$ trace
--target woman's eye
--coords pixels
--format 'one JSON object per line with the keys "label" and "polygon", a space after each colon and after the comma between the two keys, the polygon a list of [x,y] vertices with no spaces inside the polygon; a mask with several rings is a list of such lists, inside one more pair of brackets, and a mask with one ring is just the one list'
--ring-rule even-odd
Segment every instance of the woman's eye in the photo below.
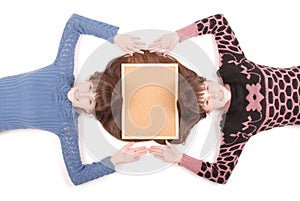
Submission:
{"label": "woman's eye", "polygon": [[91,84],[89,87],[89,89],[90,91],[93,87]]}
{"label": "woman's eye", "polygon": [[91,100],[90,99],[89,104],[92,105],[93,101]]}

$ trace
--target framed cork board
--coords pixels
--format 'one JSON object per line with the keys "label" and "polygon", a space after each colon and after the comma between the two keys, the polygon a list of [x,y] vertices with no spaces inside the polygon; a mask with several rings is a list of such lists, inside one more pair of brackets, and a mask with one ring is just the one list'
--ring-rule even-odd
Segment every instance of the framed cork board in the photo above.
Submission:
{"label": "framed cork board", "polygon": [[126,63],[121,65],[122,87],[122,95],[123,99],[122,112],[122,139],[142,140],[143,139],[178,139],[178,113],[177,106],[178,84],[178,64],[174,63],[136,64],[130,64]]}

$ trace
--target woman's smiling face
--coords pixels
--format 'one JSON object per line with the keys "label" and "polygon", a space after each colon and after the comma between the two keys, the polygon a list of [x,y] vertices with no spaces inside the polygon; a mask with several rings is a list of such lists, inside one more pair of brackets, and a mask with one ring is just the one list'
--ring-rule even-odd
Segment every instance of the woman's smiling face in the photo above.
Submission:
{"label": "woman's smiling face", "polygon": [[87,113],[93,113],[95,106],[95,98],[94,87],[91,81],[89,81],[80,83],[74,85],[68,93],[68,97],[71,102],[73,107],[76,108],[84,109]]}
{"label": "woman's smiling face", "polygon": [[216,83],[212,81],[206,81],[205,84],[205,90],[203,93],[203,106],[202,106],[205,111],[209,113],[210,112],[216,109],[219,109],[225,107],[225,106],[231,98],[231,94],[223,85]]}

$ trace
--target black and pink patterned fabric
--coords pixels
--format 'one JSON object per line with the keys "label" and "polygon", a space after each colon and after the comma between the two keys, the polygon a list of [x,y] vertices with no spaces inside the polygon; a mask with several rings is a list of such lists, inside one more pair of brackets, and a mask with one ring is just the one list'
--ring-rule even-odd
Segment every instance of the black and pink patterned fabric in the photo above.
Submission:
{"label": "black and pink patterned fabric", "polygon": [[273,128],[288,125],[295,125],[300,124],[300,114],[299,110],[300,100],[300,66],[285,68],[275,68],[256,64],[248,60],[245,56],[233,32],[224,16],[219,14],[198,21],[184,28],[177,31],[181,41],[191,37],[207,34],[212,34],[216,41],[219,53],[219,69],[217,73],[223,81],[225,85],[229,86],[232,95],[228,111],[223,115],[223,119],[220,124],[221,125],[222,139],[219,154],[216,162],[212,163],[199,160],[184,154],[180,165],[189,169],[199,175],[217,183],[226,183],[238,161],[238,159],[245,145],[250,138],[259,132]]}

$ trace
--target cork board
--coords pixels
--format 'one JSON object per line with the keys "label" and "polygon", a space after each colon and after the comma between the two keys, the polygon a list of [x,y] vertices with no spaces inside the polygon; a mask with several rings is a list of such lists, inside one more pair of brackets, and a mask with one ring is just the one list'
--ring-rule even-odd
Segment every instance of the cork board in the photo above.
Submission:
{"label": "cork board", "polygon": [[177,105],[178,83],[178,64],[174,63],[165,64],[121,64],[122,88],[122,95],[123,99],[122,112],[122,139],[142,140],[143,139],[178,139],[178,114]]}

